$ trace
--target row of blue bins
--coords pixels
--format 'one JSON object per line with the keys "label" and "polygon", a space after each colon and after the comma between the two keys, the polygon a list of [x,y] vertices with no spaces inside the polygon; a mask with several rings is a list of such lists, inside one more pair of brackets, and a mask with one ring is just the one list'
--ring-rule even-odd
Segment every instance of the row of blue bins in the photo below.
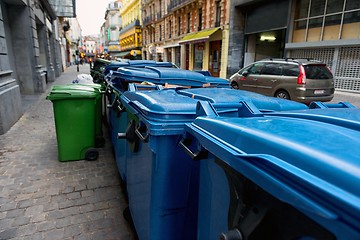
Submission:
{"label": "row of blue bins", "polygon": [[[291,101],[263,96],[255,93],[227,88],[224,80],[198,76],[200,80],[188,81],[193,72],[174,73],[184,71],[170,67],[146,66],[139,68],[129,66],[110,71],[107,77],[110,132],[120,176],[124,183],[133,223],[139,239],[325,239],[360,239],[360,111],[347,103],[331,104],[313,103],[309,106]],[[167,84],[183,87],[165,88]],[[206,85],[212,88],[198,88]],[[142,82],[147,84],[132,84]]]}

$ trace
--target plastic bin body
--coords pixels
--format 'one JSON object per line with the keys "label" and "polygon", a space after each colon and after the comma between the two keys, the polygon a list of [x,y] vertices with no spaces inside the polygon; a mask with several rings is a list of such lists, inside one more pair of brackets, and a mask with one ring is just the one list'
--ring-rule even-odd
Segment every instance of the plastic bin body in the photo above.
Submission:
{"label": "plastic bin body", "polygon": [[199,117],[191,124],[185,124],[186,135],[208,151],[208,157],[200,160],[200,176],[198,230],[198,239],[218,239],[221,234],[236,228],[241,230],[243,239],[299,239],[304,236],[313,239],[360,239],[360,156],[360,109],[315,109],[298,111],[291,115],[285,112],[247,117],[220,117],[210,114],[205,117]]}
{"label": "plastic bin body", "polygon": [[80,89],[70,89],[65,86],[62,90],[60,85],[59,87],[54,87],[47,98],[52,101],[55,120],[56,131],[58,147],[58,153],[59,161],[67,161],[85,159],[87,151],[95,146],[95,117],[97,93],[86,88]]}
{"label": "plastic bin body", "polygon": [[198,177],[197,164],[182,151],[177,144],[178,140],[182,134],[184,123],[192,121],[195,117],[196,100],[178,94],[173,90],[124,92],[121,99],[130,116],[136,116],[141,137],[131,143],[127,140],[126,157],[127,171],[126,175],[127,181],[127,188],[130,210],[139,239],[195,239],[196,235],[197,199],[197,189]]}
{"label": "plastic bin body", "polygon": [[95,140],[96,138],[97,137],[102,136],[102,104],[103,104],[102,100],[102,96],[101,92],[103,91],[103,86],[99,84],[71,84],[59,85],[55,85],[51,88],[54,90],[58,90],[75,91],[81,90],[82,91],[87,91],[95,93],[95,112],[94,110],[95,118]]}
{"label": "plastic bin body", "polygon": [[90,87],[96,90],[97,95],[96,97],[95,122],[95,135],[97,136],[101,136],[103,135],[102,130],[102,119],[104,116],[105,103],[103,98],[103,94],[102,94],[105,89],[104,85],[102,84],[93,83],[91,84],[75,84],[81,86]]}
{"label": "plastic bin body", "polygon": [[111,95],[112,106],[109,110],[110,117],[109,120],[109,127],[111,139],[113,146],[115,158],[118,170],[120,174],[121,179],[126,183],[126,166],[125,155],[126,139],[122,138],[119,138],[118,134],[127,132],[126,131],[128,121],[128,117],[125,108],[122,107],[120,101],[121,92],[114,88]]}

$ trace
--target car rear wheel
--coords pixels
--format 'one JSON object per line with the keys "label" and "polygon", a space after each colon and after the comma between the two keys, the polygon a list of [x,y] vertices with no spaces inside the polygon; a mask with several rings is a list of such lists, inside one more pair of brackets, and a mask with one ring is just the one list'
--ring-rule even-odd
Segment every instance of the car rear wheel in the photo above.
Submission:
{"label": "car rear wheel", "polygon": [[280,90],[275,93],[275,97],[279,98],[286,99],[290,100],[290,96],[289,96],[288,92],[287,92],[284,90]]}
{"label": "car rear wheel", "polygon": [[239,86],[237,82],[231,82],[231,87],[234,89],[239,89]]}

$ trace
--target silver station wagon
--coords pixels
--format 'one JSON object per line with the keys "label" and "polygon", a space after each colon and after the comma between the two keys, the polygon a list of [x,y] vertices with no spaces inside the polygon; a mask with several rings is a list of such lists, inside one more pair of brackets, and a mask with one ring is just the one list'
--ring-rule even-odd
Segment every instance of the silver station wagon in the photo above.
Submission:
{"label": "silver station wagon", "polygon": [[245,67],[230,77],[230,83],[233,88],[251,91],[270,96],[287,99],[308,104],[313,101],[331,101],[334,95],[334,79],[332,74],[326,65],[326,64],[319,61],[308,59],[291,59],[266,59],[255,62]]}

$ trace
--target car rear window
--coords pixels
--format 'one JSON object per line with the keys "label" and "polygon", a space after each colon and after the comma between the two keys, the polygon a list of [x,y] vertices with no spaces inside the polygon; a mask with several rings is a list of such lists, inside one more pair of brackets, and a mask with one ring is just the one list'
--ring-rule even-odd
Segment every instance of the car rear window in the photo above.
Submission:
{"label": "car rear window", "polygon": [[333,78],[333,76],[329,69],[325,66],[327,65],[304,65],[304,69],[306,74],[306,78],[311,79],[329,79]]}

